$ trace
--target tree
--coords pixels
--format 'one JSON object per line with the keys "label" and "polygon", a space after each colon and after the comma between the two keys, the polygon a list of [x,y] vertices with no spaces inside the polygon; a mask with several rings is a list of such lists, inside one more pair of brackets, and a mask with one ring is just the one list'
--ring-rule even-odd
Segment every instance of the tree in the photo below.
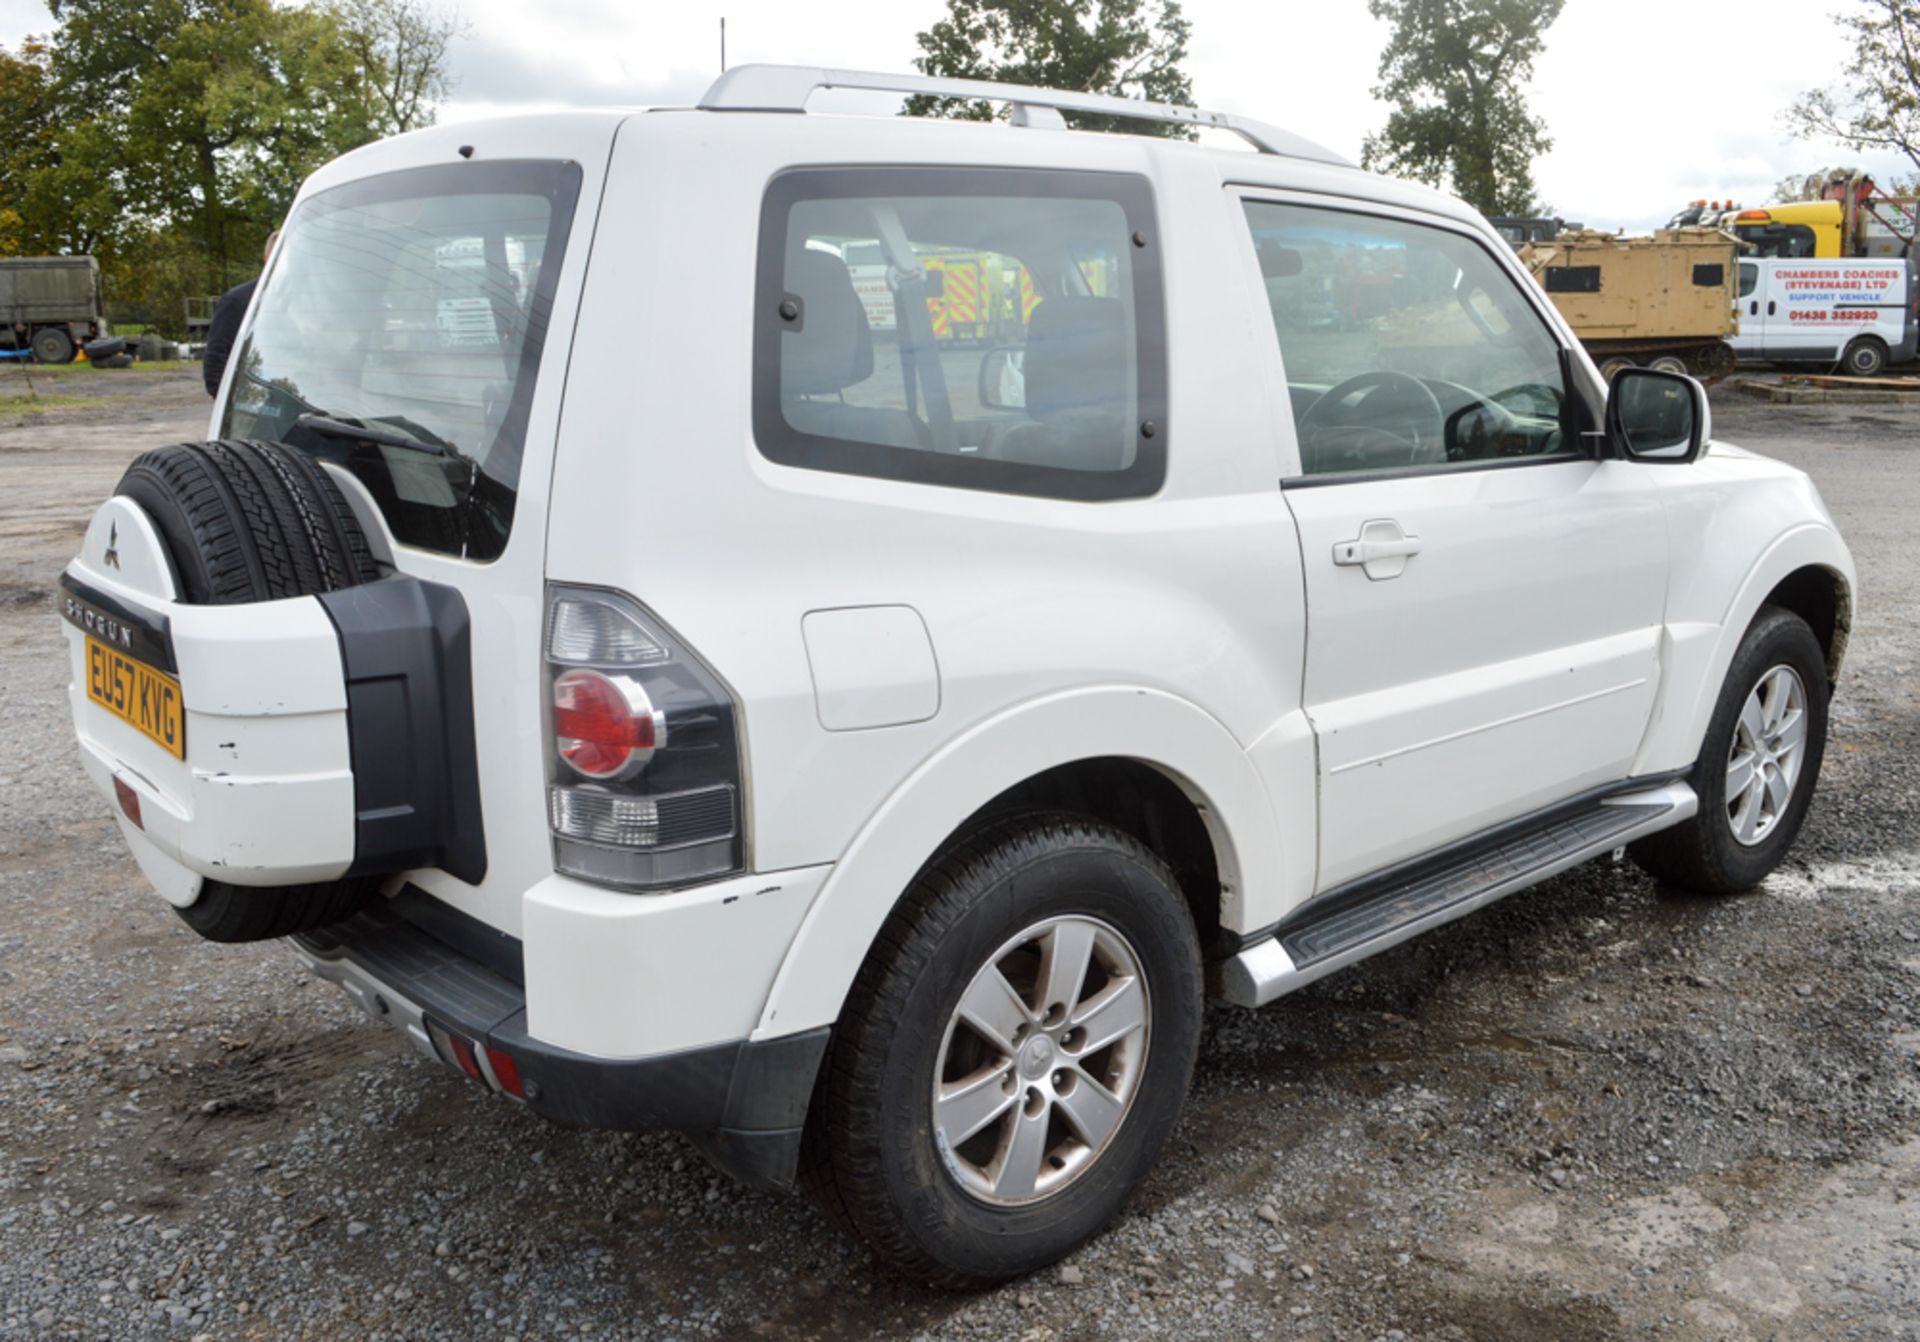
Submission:
{"label": "tree", "polygon": [[382,71],[369,68],[349,45],[335,16],[321,9],[276,7],[270,0],[50,0],[60,26],[52,48],[62,106],[86,109],[60,135],[62,166],[99,185],[116,205],[114,231],[134,236],[151,224],[188,229],[203,250],[208,288],[225,287],[234,263],[251,272],[266,234],[281,221],[301,181],[325,160],[378,137],[384,112],[372,86]]}
{"label": "tree", "polygon": [[1551,146],[1542,121],[1529,113],[1523,95],[1546,32],[1559,15],[1565,0],[1369,0],[1370,13],[1394,26],[1381,60],[1374,96],[1395,106],[1384,128],[1364,141],[1362,162],[1367,167],[1448,188],[1487,215],[1529,216],[1546,212],[1534,196],[1533,161]]}
{"label": "tree", "polygon": [[[916,36],[922,53],[913,63],[924,75],[987,80],[1112,95],[1185,105],[1193,101],[1190,80],[1182,68],[1191,29],[1177,0],[948,0],[947,15]],[[993,119],[992,105],[979,100],[913,97],[906,104],[909,114],[979,120]],[[1187,135],[1185,127],[1068,113],[1072,124],[1095,128],[1121,128],[1171,136]]]}
{"label": "tree", "polygon": [[31,186],[42,174],[59,165],[56,137],[58,125],[49,50],[43,39],[28,37],[15,54],[0,46],[0,128],[0,181],[9,185],[0,202],[0,255],[30,254],[48,250],[47,220],[29,196]]}
{"label": "tree", "polygon": [[1804,93],[1787,112],[1788,125],[1801,137],[1836,141],[1857,152],[1894,151],[1920,170],[1920,3],[1915,0],[1856,0],[1855,12],[1836,16],[1835,21],[1852,36],[1853,58],[1842,63],[1849,74],[1841,85]]}
{"label": "tree", "polygon": [[388,133],[400,133],[433,124],[436,104],[450,93],[453,84],[447,69],[447,53],[454,38],[466,35],[469,27],[456,8],[443,8],[424,0],[335,0],[332,9],[348,46],[372,74],[372,88],[382,110],[381,129]]}

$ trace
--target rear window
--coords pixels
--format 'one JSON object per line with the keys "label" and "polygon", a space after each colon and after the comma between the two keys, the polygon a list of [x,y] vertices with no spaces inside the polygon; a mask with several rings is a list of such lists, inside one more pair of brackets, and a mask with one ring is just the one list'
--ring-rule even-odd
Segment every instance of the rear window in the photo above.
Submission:
{"label": "rear window", "polygon": [[571,162],[507,162],[443,165],[372,177],[309,197],[289,219],[242,344],[222,425],[222,435],[281,441],[343,466],[367,487],[400,544],[488,561],[504,550],[512,522],[531,395],[549,325],[554,288],[582,176]]}
{"label": "rear window", "polygon": [[755,327],[754,430],[760,451],[781,464],[930,484],[1087,501],[1155,493],[1163,479],[1166,448],[1164,320],[1150,187],[1142,177],[1090,172],[883,167],[794,170],[773,179],[763,205]]}

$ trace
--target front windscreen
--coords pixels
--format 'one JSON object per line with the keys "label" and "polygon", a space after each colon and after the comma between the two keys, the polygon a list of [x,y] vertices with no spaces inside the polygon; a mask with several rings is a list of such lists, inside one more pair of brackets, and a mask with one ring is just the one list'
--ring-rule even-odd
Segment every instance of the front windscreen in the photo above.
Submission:
{"label": "front windscreen", "polygon": [[366,486],[399,544],[477,560],[493,559],[503,551],[511,527],[532,392],[551,318],[554,287],[581,179],[577,165],[560,162],[456,163],[380,175],[317,194],[302,202],[287,224],[241,345],[222,422],[222,436],[277,440],[341,465]]}

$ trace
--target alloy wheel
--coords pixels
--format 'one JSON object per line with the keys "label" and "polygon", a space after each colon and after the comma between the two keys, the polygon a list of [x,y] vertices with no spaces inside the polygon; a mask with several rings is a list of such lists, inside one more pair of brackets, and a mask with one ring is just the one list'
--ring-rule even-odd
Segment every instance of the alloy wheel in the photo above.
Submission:
{"label": "alloy wheel", "polygon": [[1804,764],[1807,727],[1807,691],[1799,673],[1787,665],[1776,665],[1763,674],[1750,692],[1737,720],[1727,765],[1725,798],[1727,821],[1737,842],[1748,847],[1764,842],[1787,813]]}
{"label": "alloy wheel", "polygon": [[1011,938],[976,972],[951,1016],[941,1045],[932,1098],[933,1136],[949,1172],[967,1193],[992,1205],[1031,1203],[1057,1193],[1090,1169],[1122,1126],[1143,1075],[1151,1028],[1151,1002],[1138,956],[1121,932],[1097,918],[1071,915],[1045,919]]}

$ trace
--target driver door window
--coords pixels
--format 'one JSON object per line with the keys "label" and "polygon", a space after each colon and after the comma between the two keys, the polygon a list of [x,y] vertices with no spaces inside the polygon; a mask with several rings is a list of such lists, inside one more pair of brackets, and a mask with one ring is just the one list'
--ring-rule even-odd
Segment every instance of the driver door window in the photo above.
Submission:
{"label": "driver door window", "polygon": [[1574,447],[1557,341],[1512,280],[1473,239],[1453,231],[1361,214],[1248,199],[1244,206],[1284,363],[1304,475],[1421,470],[1570,455]]}

